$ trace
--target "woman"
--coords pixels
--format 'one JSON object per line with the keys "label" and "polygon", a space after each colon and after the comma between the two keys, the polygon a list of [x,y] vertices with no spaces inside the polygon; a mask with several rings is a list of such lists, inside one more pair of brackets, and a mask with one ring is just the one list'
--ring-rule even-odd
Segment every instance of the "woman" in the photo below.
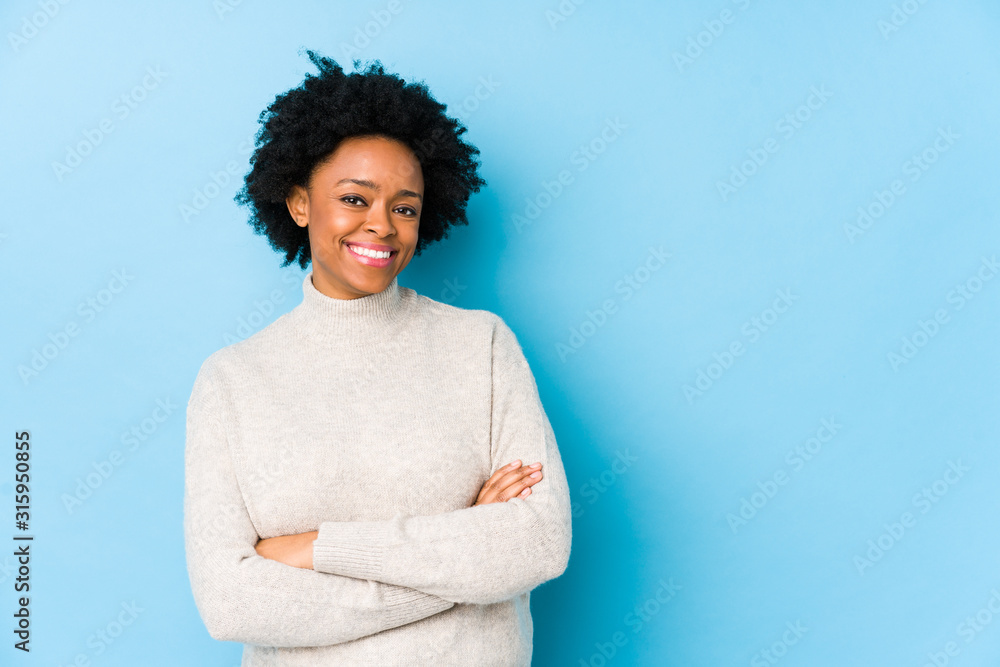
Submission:
{"label": "woman", "polygon": [[251,223],[289,263],[313,264],[303,283],[303,303],[253,336],[209,355],[197,375],[187,410],[185,529],[187,561],[194,599],[212,638],[245,643],[243,665],[530,665],[533,639],[528,592],[565,571],[571,548],[570,496],[559,452],[529,367],[513,331],[494,313],[445,305],[398,285],[398,275],[425,246],[446,237],[449,226],[464,223],[467,198],[485,184],[478,176],[477,149],[461,140],[466,128],[447,116],[423,84],[406,83],[377,64],[347,76],[335,61],[307,52],[320,72],[277,98],[264,113],[250,172],[236,200],[252,209]]}

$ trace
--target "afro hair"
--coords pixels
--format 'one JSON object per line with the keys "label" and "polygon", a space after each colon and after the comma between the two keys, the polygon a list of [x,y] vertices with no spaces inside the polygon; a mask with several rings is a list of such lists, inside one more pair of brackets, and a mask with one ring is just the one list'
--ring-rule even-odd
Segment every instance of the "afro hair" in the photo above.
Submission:
{"label": "afro hair", "polygon": [[243,188],[235,195],[235,201],[250,208],[250,224],[256,233],[265,236],[273,249],[285,255],[284,267],[297,260],[303,270],[311,260],[308,231],[294,223],[285,202],[293,185],[307,186],[314,169],[335,150],[341,141],[351,136],[378,135],[396,139],[411,148],[421,165],[425,188],[415,255],[430,243],[446,238],[451,225],[468,225],[465,210],[469,197],[487,183],[478,176],[478,149],[461,139],[466,130],[462,123],[445,115],[446,106],[436,101],[423,82],[408,82],[386,71],[377,59],[360,71],[360,61],[354,60],[355,73],[347,74],[336,62],[309,49],[305,52],[319,71],[318,75],[307,74],[301,85],[277,96],[272,104],[260,114],[254,150]]}

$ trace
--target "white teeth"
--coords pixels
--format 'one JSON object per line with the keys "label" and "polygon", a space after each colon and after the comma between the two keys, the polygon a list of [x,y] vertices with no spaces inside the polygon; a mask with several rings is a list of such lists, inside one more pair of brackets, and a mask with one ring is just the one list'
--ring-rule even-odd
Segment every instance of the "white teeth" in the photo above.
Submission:
{"label": "white teeth", "polygon": [[350,249],[357,254],[359,254],[373,258],[387,258],[391,256],[391,252],[383,252],[371,250],[370,249],[358,246],[349,246]]}

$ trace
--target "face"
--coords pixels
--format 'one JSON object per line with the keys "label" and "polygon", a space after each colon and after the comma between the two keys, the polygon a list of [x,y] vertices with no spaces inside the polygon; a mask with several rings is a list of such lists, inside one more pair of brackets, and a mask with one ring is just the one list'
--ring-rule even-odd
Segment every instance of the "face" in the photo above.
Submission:
{"label": "face", "polygon": [[[345,138],[330,156],[314,169],[307,187],[293,186],[286,200],[289,212],[298,226],[308,228],[314,287],[326,296],[342,299],[354,299],[383,291],[411,260],[416,247],[424,187],[421,167],[413,151],[397,140],[379,136]],[[359,255],[365,250],[378,251],[374,257]]]}

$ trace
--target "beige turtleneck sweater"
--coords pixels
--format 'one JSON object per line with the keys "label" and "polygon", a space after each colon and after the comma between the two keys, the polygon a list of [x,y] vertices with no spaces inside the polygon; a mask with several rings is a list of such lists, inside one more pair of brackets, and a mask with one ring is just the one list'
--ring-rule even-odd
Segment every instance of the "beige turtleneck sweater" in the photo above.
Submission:
{"label": "beige turtleneck sweater", "polygon": [[[532,637],[529,591],[564,572],[571,549],[571,512],[567,481],[551,425],[540,402],[536,383],[513,331],[490,311],[462,309],[432,300],[393,281],[385,291],[349,301],[325,296],[313,286],[310,272],[303,282],[303,303],[251,337],[213,353],[200,367],[187,409],[184,514],[186,554],[194,600],[212,638],[245,643],[243,667],[318,665],[446,665],[515,667],[531,665]],[[543,477],[527,498],[472,507],[483,484],[495,471],[517,459],[542,462]],[[296,568],[257,555],[254,546],[259,539],[319,530],[314,546],[314,570]]]}

